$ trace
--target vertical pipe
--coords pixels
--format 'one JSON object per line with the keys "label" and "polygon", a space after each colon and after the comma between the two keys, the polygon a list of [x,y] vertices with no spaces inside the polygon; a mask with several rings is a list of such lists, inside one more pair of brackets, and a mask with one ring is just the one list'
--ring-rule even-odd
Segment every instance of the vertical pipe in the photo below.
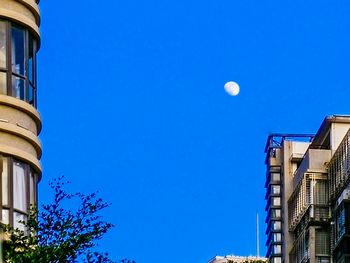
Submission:
{"label": "vertical pipe", "polygon": [[256,240],[257,238],[256,242],[257,256],[258,257],[260,257],[259,248],[260,244],[259,243],[259,216],[257,211],[256,216]]}
{"label": "vertical pipe", "polygon": [[3,256],[2,258],[3,252],[3,228],[4,227],[0,226],[0,263],[3,263]]}

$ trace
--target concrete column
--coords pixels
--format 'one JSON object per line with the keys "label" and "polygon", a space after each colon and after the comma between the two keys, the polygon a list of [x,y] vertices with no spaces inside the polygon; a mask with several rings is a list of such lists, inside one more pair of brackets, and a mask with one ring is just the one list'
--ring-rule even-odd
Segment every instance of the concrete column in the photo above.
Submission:
{"label": "concrete column", "polygon": [[309,251],[310,263],[316,263],[316,247],[315,249],[316,234],[315,227],[309,227],[309,245],[308,243]]}

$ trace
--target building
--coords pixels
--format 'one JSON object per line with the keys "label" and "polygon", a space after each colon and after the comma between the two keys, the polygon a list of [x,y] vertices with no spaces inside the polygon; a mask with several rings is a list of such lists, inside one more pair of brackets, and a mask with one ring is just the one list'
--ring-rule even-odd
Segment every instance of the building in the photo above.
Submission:
{"label": "building", "polygon": [[301,134],[271,134],[268,138],[266,148],[266,190],[267,256],[270,263],[299,263],[303,262],[318,263],[345,263],[350,262],[350,146],[350,116],[336,115],[326,117],[315,135]]}
{"label": "building", "polygon": [[17,222],[26,218],[30,205],[37,204],[37,186],[41,176],[41,166],[39,161],[41,156],[41,144],[38,138],[41,128],[40,116],[37,110],[37,99],[36,54],[40,46],[40,37],[39,30],[40,18],[37,0],[0,0],[0,6],[0,187],[1,191],[0,198],[1,211],[0,220],[4,223],[8,223],[19,228],[24,227]]}
{"label": "building", "polygon": [[267,262],[267,259],[262,257],[248,256],[240,256],[229,255],[225,256],[216,256],[210,260],[209,261],[208,263],[240,263],[257,262]]}

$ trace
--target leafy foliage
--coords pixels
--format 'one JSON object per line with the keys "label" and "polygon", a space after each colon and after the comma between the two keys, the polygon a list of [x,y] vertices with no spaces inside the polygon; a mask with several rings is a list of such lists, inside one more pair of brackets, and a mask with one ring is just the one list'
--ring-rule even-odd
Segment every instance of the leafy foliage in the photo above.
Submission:
{"label": "leafy foliage", "polygon": [[[7,225],[1,225],[5,235],[3,246],[3,262],[31,262],[35,263],[76,262],[80,261],[87,262],[113,262],[108,258],[108,254],[103,254],[92,250],[97,244],[97,242],[113,225],[102,220],[99,212],[111,205],[105,202],[94,193],[86,195],[81,193],[69,194],[64,189],[64,185],[68,183],[61,177],[49,184],[54,192],[54,200],[52,204],[44,204],[40,210],[32,208],[28,216],[27,221],[23,222],[25,230],[15,229]],[[79,202],[78,208],[74,211],[64,208],[64,202]],[[122,263],[133,263],[125,259]]]}

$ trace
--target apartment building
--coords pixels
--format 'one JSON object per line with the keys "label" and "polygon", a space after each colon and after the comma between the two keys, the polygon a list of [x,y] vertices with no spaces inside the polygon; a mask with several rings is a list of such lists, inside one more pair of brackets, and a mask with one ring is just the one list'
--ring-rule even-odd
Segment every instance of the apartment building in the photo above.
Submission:
{"label": "apartment building", "polygon": [[303,262],[318,263],[345,263],[350,262],[350,219],[349,215],[350,201],[350,116],[338,115],[326,117],[315,135],[305,134],[272,134],[268,137],[265,150],[266,154],[266,210],[267,214],[266,221],[267,225],[266,234],[267,257],[271,263],[299,263]]}

